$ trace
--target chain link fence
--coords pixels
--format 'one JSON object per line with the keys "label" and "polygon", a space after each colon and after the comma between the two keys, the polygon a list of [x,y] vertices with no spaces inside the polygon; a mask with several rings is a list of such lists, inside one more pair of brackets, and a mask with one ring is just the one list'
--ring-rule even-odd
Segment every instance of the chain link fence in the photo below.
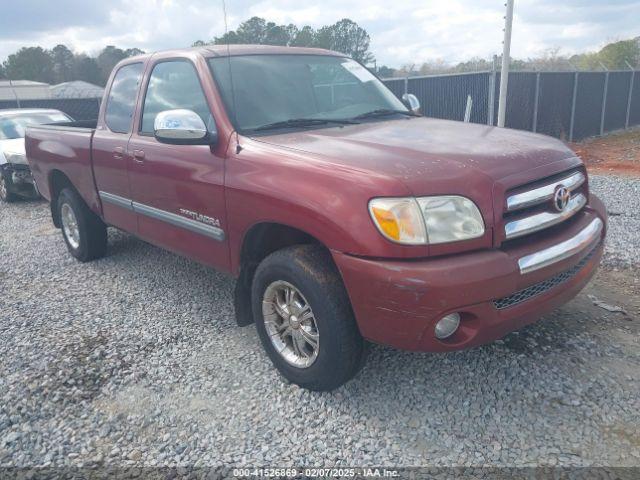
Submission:
{"label": "chain link fence", "polygon": [[67,98],[34,98],[36,99],[23,98],[11,100],[0,100],[0,109],[31,108],[47,108],[59,110],[67,114],[76,120],[92,120],[97,119],[101,101],[101,98],[79,98],[75,96]]}
{"label": "chain link fence", "polygon": [[0,109],[31,108],[47,108],[59,110],[67,114],[76,120],[93,120],[97,119],[103,91],[101,87],[93,86],[89,89],[73,88],[73,81],[66,84],[61,84],[51,87],[45,84],[33,86],[20,86],[14,87],[4,84],[0,95]]}
{"label": "chain link fence", "polygon": [[[506,127],[537,132],[572,141],[640,125],[640,76],[638,71],[622,71],[590,72],[585,71],[567,72],[510,72],[506,109]],[[404,93],[411,93],[417,96],[421,103],[423,113],[429,117],[456,120],[464,120],[466,111],[470,108],[469,122],[496,125],[497,117],[500,76],[498,71],[385,79],[382,80],[400,99]]]}

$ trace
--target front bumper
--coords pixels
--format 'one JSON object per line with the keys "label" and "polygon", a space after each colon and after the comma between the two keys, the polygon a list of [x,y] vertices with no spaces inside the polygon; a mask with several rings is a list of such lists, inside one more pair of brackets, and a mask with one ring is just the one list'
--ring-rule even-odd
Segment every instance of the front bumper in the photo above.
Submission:
{"label": "front bumper", "polygon": [[[606,228],[606,211],[601,201],[591,194],[588,205],[578,214],[560,227],[541,235],[522,240],[507,248],[473,252],[415,261],[375,260],[360,258],[337,252],[331,252],[343,277],[361,333],[371,341],[408,350],[427,351],[447,351],[463,349],[490,342],[536,320],[543,314],[567,302],[581,290],[594,274],[601,259]],[[439,341],[434,334],[435,323],[446,314],[460,311],[462,320],[460,327],[453,336]],[[536,261],[534,269],[525,261]]]}
{"label": "front bumper", "polygon": [[33,185],[34,181],[29,167],[28,165],[9,163],[7,163],[0,166],[4,170],[5,174],[10,176],[13,183],[17,185],[26,184]]}
{"label": "front bumper", "polygon": [[26,194],[30,194],[34,191],[35,183],[32,174],[28,165],[8,163],[0,166],[6,179],[7,177],[10,181],[6,183],[9,190],[14,193],[26,195]]}

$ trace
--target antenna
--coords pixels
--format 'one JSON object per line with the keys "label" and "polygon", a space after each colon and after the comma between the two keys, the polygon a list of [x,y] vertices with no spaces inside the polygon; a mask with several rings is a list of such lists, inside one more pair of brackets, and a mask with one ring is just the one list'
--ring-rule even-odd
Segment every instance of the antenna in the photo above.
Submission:
{"label": "antenna", "polygon": [[229,54],[230,53],[230,49],[228,39],[228,28],[227,15],[226,4],[225,0],[221,0],[222,4],[224,21],[224,26],[225,36],[227,39],[226,43],[227,49],[227,53]]}
{"label": "antenna", "polygon": [[[228,28],[227,13],[226,4],[225,0],[221,0],[223,10],[225,33],[227,52],[227,59],[229,78],[231,93],[233,110],[234,128],[237,124],[236,104],[233,77],[231,65],[230,44],[229,45]],[[236,130],[235,135],[237,144],[236,149],[236,153],[240,153],[242,148],[239,144],[239,138]]]}

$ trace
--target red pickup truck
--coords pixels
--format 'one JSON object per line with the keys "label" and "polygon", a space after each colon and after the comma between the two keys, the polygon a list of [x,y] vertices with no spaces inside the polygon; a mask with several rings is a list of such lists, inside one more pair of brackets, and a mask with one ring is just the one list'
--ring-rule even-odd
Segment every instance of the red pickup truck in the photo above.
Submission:
{"label": "red pickup truck", "polygon": [[28,128],[26,139],[27,156],[40,192],[50,203],[54,224],[61,229],[70,253],[82,262],[102,257],[107,252],[107,226],[116,227],[154,244],[237,276],[234,302],[239,325],[255,323],[266,352],[285,378],[308,389],[329,390],[352,378],[364,362],[367,341],[418,351],[445,352],[487,343],[531,322],[577,295],[594,273],[601,258],[607,217],[602,203],[589,190],[587,173],[581,160],[559,140],[535,134],[488,126],[425,118],[416,113],[416,98],[398,99],[362,65],[338,53],[315,49],[236,45],[170,51],[129,58],[116,65],[107,86],[98,121]]}

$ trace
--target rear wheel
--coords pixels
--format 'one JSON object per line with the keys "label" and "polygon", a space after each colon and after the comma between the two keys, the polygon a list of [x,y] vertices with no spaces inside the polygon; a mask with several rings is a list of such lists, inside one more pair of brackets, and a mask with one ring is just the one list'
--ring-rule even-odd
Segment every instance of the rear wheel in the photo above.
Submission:
{"label": "rear wheel", "polygon": [[100,218],[93,213],[75,191],[68,189],[63,189],[57,198],[57,206],[64,239],[70,253],[80,261],[85,262],[102,257],[106,254],[107,242],[107,234],[106,227]]}
{"label": "rear wheel", "polygon": [[15,201],[17,197],[16,194],[11,191],[12,183],[9,174],[2,170],[0,170],[0,200],[8,203]]}
{"label": "rear wheel", "polygon": [[270,255],[259,265],[254,277],[252,289],[253,312],[257,329],[263,345],[273,363],[284,377],[304,388],[323,391],[335,389],[353,377],[362,367],[366,352],[366,345],[358,330],[346,291],[329,253],[323,248],[313,245],[288,247]]}

